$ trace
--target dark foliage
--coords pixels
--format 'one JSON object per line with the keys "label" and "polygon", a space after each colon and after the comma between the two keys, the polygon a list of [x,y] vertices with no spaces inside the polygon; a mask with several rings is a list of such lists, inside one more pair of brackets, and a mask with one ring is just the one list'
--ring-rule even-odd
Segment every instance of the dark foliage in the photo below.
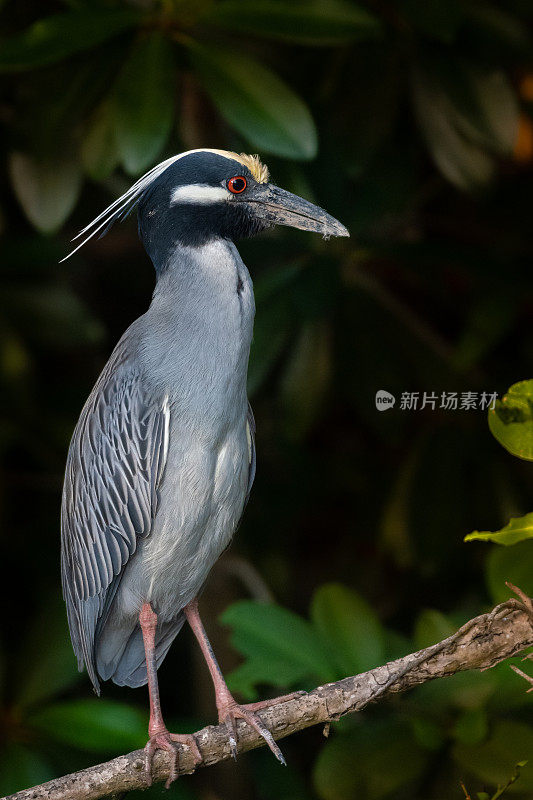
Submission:
{"label": "dark foliage", "polygon": [[[533,595],[533,541],[508,547],[462,540],[472,529],[494,531],[532,510],[533,468],[502,449],[489,432],[484,398],[530,376],[533,351],[531,278],[533,198],[533,8],[521,0],[394,0],[382,2],[250,0],[34,1],[1,4],[0,101],[3,182],[0,197],[3,254],[0,323],[0,521],[3,538],[2,691],[0,714],[0,795],[145,744],[146,693],[106,686],[101,701],[91,696],[88,680],[76,673],[59,592],[59,511],[63,464],[76,417],[115,341],[148,304],[154,275],[138,241],[133,218],[60,265],[71,237],[143,171],[172,153],[204,145],[262,154],[278,184],[317,202],[349,227],[352,239],[325,243],[301,232],[277,231],[239,247],[254,279],[258,307],[249,386],[257,422],[259,466],[254,491],[234,546],[216,568],[201,602],[210,632],[235,689],[249,695],[332,680],[437,640],[468,618],[507,596],[506,578]],[[170,791],[175,796],[342,800],[461,799],[461,778],[474,797],[489,798],[500,784],[522,799],[533,796],[533,699],[505,664],[488,673],[459,675],[337,724],[327,742],[314,730],[286,742],[287,771],[263,751],[181,781]],[[214,718],[211,686],[188,633],[182,633],[160,673],[169,726],[187,731]],[[379,389],[397,397],[393,409],[375,408]],[[521,413],[531,426],[530,392]]]}

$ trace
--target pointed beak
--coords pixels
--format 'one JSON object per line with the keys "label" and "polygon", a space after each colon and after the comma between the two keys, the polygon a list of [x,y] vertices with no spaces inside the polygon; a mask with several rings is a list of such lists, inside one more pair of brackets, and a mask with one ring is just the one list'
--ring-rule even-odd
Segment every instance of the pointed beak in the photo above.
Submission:
{"label": "pointed beak", "polygon": [[346,237],[350,235],[345,226],[321,208],[309,202],[298,196],[271,184],[258,184],[252,191],[243,195],[242,200],[250,204],[254,214],[268,225],[283,225],[319,233],[326,237],[332,236],[341,237]]}

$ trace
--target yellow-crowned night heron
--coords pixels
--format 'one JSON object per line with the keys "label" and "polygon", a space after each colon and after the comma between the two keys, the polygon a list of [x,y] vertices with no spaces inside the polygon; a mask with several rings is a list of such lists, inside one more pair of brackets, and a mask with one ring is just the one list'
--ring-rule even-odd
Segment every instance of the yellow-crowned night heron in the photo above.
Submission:
{"label": "yellow-crowned night heron", "polygon": [[100,679],[134,687],[148,683],[150,702],[149,740],[146,749],[147,772],[157,747],[174,753],[171,782],[177,774],[178,742],[191,748],[196,759],[202,758],[192,735],[170,735],[162,719],[156,672],[186,618],[199,642],[213,680],[220,723],[227,724],[232,753],[237,753],[236,718],[243,718],[262,735],[278,758],[284,760],[274,739],[256,712],[266,704],[237,705],[227,687],[198,614],[197,597],[213,565],[230,542],[247,501],[255,474],[254,420],[246,395],[247,369],[254,317],[254,302],[251,278],[233,242],[279,223],[332,236],[347,236],[347,229],[323,210],[269,183],[268,171],[257,157],[204,148],[176,155],[152,169],[81,232],[85,241],[127,215],[137,204],[140,238],[155,267],[157,280],[149,310],[131,325],[120,340],[84,406],[69,449],[62,503],[62,580],[72,641],[80,669],[85,665],[97,693]]}

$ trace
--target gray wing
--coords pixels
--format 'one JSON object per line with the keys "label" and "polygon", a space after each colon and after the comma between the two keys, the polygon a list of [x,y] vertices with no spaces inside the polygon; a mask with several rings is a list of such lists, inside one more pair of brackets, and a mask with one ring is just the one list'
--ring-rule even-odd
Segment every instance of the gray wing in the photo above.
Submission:
{"label": "gray wing", "polygon": [[95,634],[99,622],[104,621],[125,566],[136,549],[137,541],[150,533],[158,502],[158,489],[164,470],[168,445],[169,412],[165,402],[156,402],[146,397],[139,375],[127,360],[126,342],[123,338],[115,350],[86,403],[72,438],[67,461],[61,514],[62,582],[73,646],[81,669],[84,661],[94,686],[99,691],[94,654]]}
{"label": "gray wing", "polygon": [[256,427],[253,412],[250,403],[248,403],[247,418],[248,458],[249,456],[249,470],[247,492],[245,500],[245,507],[248,502],[255,477],[256,471],[256,454],[255,437]]}

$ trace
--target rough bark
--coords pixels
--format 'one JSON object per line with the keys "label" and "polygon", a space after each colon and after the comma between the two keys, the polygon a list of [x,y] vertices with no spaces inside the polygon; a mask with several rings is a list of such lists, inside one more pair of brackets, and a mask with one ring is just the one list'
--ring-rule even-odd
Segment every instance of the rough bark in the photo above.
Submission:
{"label": "rough bark", "polygon": [[[394,693],[401,692],[420,684],[467,670],[485,670],[533,645],[533,615],[531,601],[520,593],[524,602],[513,600],[496,607],[492,612],[472,619],[452,636],[430,647],[364,673],[322,686],[281,703],[273,704],[261,712],[261,716],[272,732],[276,740],[313,725],[328,723],[346,714],[362,710],[370,703]],[[106,762],[9,796],[8,800],[91,800],[146,787],[143,750],[138,750]],[[225,729],[221,726],[208,726],[195,734],[203,759],[201,766],[207,766],[231,757]],[[238,727],[240,753],[262,745],[264,741],[240,719]],[[153,781],[167,780],[169,770],[167,754],[159,751],[154,760]],[[180,760],[180,774],[194,772],[192,756],[188,750],[183,750]]]}

